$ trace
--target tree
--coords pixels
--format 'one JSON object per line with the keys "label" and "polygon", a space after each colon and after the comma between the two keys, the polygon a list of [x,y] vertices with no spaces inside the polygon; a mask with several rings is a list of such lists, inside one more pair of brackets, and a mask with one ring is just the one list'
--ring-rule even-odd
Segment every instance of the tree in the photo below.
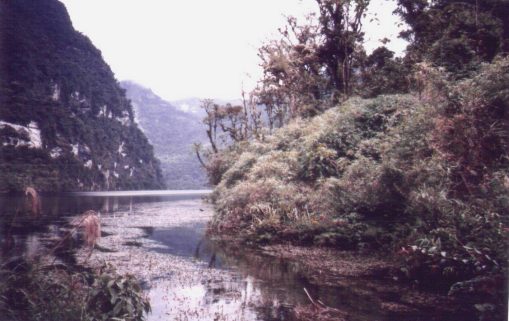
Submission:
{"label": "tree", "polygon": [[223,132],[227,134],[230,139],[234,142],[238,142],[242,141],[247,140],[249,127],[248,126],[248,120],[247,109],[244,109],[243,106],[235,105],[228,103],[221,106],[216,104],[216,118],[220,127]]}
{"label": "tree", "polygon": [[[216,104],[212,99],[205,99],[201,101],[201,105],[207,116],[202,120],[206,127],[206,132],[211,148],[212,153],[217,154],[222,146],[231,142],[235,143],[248,140],[252,138],[259,139],[263,137],[262,132],[263,123],[261,117],[260,105],[256,101],[254,95],[250,94],[248,95],[242,90],[242,105],[232,105],[230,102],[223,105]],[[195,148],[199,161],[203,163],[199,153],[202,148],[200,144],[195,144]]]}
{"label": "tree", "polygon": [[320,33],[324,38],[318,49],[318,55],[321,61],[325,66],[330,84],[334,91],[333,96],[341,93],[348,97],[351,93],[352,64],[357,45],[363,42],[362,19],[369,4],[369,0],[316,0],[319,6],[320,18],[319,16],[320,28]]}
{"label": "tree", "polygon": [[316,107],[319,101],[327,91],[325,77],[322,66],[317,55],[319,40],[318,26],[312,14],[306,17],[306,23],[300,25],[294,17],[287,17],[287,25],[279,30],[281,38],[267,43],[259,49],[259,55],[264,74],[255,93],[259,102],[265,106],[270,131],[285,124],[288,120],[303,114],[308,110]]}
{"label": "tree", "polygon": [[245,137],[251,136],[253,138],[259,140],[263,140],[264,136],[263,131],[264,124],[262,120],[262,113],[260,109],[260,105],[257,101],[255,96],[252,92],[246,96],[246,93],[243,88],[242,93],[242,103],[248,124],[247,123]]}
{"label": "tree", "polygon": [[479,62],[491,62],[498,54],[508,54],[509,48],[509,2],[505,0],[465,0],[461,1],[439,0],[434,1],[420,0],[398,0],[398,7],[396,11],[409,26],[400,36],[409,41],[410,45],[407,49],[407,59],[412,63],[428,60],[435,65],[445,67],[448,71],[455,72],[459,77],[466,76],[467,72],[477,66]]}
{"label": "tree", "polygon": [[409,66],[405,65],[402,59],[394,57],[394,53],[385,47],[379,47],[372,52],[369,56],[365,57],[361,63],[361,85],[358,91],[361,96],[368,97],[374,97],[383,94],[392,94],[409,92],[409,82],[408,75],[410,70]]}
{"label": "tree", "polygon": [[204,110],[206,112],[206,116],[203,121],[207,127],[206,132],[213,152],[218,154],[217,141],[217,136],[218,120],[217,116],[218,112],[218,105],[216,105],[212,99],[205,99],[201,101],[201,106]]}
{"label": "tree", "polygon": [[369,3],[369,0],[316,0],[319,8],[319,15],[309,14],[303,24],[298,23],[297,19],[293,17],[287,18],[287,25],[279,30],[281,39],[270,41],[260,48],[259,53],[264,74],[256,93],[260,103],[265,105],[270,131],[285,124],[288,120],[300,116],[312,116],[317,114],[337,102],[343,97],[347,97],[352,94],[353,80],[355,74],[353,66],[357,55],[361,52],[363,36],[361,22]]}

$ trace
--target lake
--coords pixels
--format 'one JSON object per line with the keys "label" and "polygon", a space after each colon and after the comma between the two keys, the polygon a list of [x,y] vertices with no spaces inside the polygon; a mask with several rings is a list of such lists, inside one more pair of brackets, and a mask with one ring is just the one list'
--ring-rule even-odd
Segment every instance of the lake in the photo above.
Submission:
{"label": "lake", "polygon": [[363,278],[346,278],[333,286],[319,285],[308,277],[304,267],[295,262],[268,254],[261,250],[241,247],[209,238],[206,233],[207,222],[213,218],[213,207],[201,199],[211,191],[143,191],[138,192],[107,192],[73,193],[42,196],[38,213],[30,212],[31,206],[24,195],[0,196],[0,237],[2,241],[1,254],[3,260],[20,255],[30,257],[41,255],[69,230],[69,220],[88,210],[95,210],[101,214],[102,235],[97,248],[89,259],[87,250],[80,245],[79,239],[71,244],[68,251],[59,255],[58,259],[66,263],[96,267],[106,263],[115,265],[119,272],[133,274],[138,277],[151,301],[152,311],[147,317],[152,320],[294,320],[294,307],[309,305],[309,300],[304,289],[327,305],[345,312],[351,321],[398,320],[446,320],[447,317],[416,309],[405,314],[389,313],[381,308],[389,296],[400,290],[386,281]]}

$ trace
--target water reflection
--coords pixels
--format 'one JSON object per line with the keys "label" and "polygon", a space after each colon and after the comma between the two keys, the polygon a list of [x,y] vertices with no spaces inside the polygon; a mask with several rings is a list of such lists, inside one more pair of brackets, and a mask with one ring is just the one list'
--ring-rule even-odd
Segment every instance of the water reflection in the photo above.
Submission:
{"label": "water reflection", "polygon": [[[202,320],[212,316],[221,320],[228,320],[232,315],[245,320],[293,320],[292,308],[300,304],[309,304],[308,299],[303,289],[305,288],[328,305],[344,309],[345,303],[353,301],[357,315],[359,315],[359,298],[352,298],[351,292],[348,300],[340,300],[348,289],[315,286],[306,277],[302,267],[295,263],[269,256],[257,251],[231,246],[211,240],[205,236],[205,223],[179,226],[168,229],[155,229],[146,237],[164,245],[148,249],[156,252],[185,257],[201,261],[206,267],[227,271],[224,277],[218,278],[211,277],[204,282],[178,280],[178,286],[170,285],[164,286],[165,281],[159,281],[151,291],[157,306],[161,305],[160,300],[166,299],[166,304],[173,307],[179,312],[171,315],[175,317],[183,313],[191,320]],[[352,320],[384,320],[380,314],[375,311],[369,299],[362,298],[367,309],[360,318],[352,318]],[[170,298],[165,298],[159,291],[171,292]],[[182,297],[186,300],[184,306],[180,301]],[[183,305],[187,310],[178,309]],[[157,310],[155,315],[161,318]],[[156,316],[153,320],[160,320]]]}
{"label": "water reflection", "polygon": [[[73,193],[46,195],[39,195],[37,204],[30,195],[20,194],[0,194],[0,263],[8,257],[24,255],[33,255],[36,247],[47,244],[49,240],[62,236],[60,228],[68,223],[68,217],[76,216],[88,210],[94,210],[102,214],[114,213],[122,211],[132,214],[134,206],[145,203],[153,203],[195,198],[205,195],[208,191],[167,191],[144,191],[140,192],[106,192],[84,193]],[[34,203],[37,208],[34,214]]]}
{"label": "water reflection", "polygon": [[[295,262],[265,254],[259,251],[212,240],[205,236],[205,223],[197,223],[166,228],[154,228],[146,237],[161,246],[147,247],[149,251],[196,260],[202,266],[200,276],[195,279],[176,273],[169,279],[158,279],[150,289],[152,301],[155,305],[154,313],[149,320],[170,320],[184,315],[186,320],[294,320],[293,308],[299,305],[306,305],[310,302],[303,288],[308,290],[313,298],[319,299],[328,306],[336,308],[346,313],[350,321],[395,320],[447,320],[447,316],[435,316],[432,311],[417,310],[403,314],[384,311],[380,308],[384,302],[398,302],[403,294],[399,292],[401,288],[392,285],[384,280],[346,277],[335,281],[333,286],[317,285],[314,280],[308,278],[306,268]],[[216,271],[223,271],[219,278]]]}
{"label": "water reflection", "polygon": [[[334,287],[317,286],[313,280],[306,277],[308,271],[297,263],[267,255],[261,252],[209,239],[205,234],[206,223],[211,218],[212,209],[202,203],[196,194],[173,194],[168,195],[130,195],[107,194],[102,196],[87,194],[74,194],[43,196],[41,202],[41,215],[34,217],[29,214],[24,196],[8,197],[0,196],[0,220],[1,252],[4,257],[22,255],[34,257],[40,254],[39,248],[59,242],[67,231],[65,227],[70,217],[91,209],[101,212],[105,232],[99,245],[112,251],[95,252],[91,260],[98,263],[109,262],[115,265],[124,273],[132,273],[144,280],[149,289],[153,313],[147,317],[151,320],[293,320],[292,310],[295,306],[310,303],[303,289],[307,289],[315,299],[319,299],[327,305],[345,311],[350,321],[395,320],[448,320],[444,317],[431,317],[419,310],[419,315],[392,315],[382,312],[381,303],[391,295],[390,301],[400,300],[397,291],[381,281],[358,278],[347,278],[335,280]],[[72,265],[75,255],[65,255],[73,250],[79,240],[71,238],[61,247],[62,257],[67,257]]]}

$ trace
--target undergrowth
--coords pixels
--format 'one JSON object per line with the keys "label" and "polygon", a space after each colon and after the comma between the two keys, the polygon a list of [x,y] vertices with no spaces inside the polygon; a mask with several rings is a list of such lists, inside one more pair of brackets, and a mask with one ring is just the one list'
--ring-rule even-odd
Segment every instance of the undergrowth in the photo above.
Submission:
{"label": "undergrowth", "polygon": [[[215,155],[208,172],[218,183],[211,197],[218,211],[209,229],[216,234],[230,234],[248,242],[261,243],[291,242],[295,244],[320,245],[351,249],[384,250],[397,256],[401,263],[401,271],[408,279],[424,284],[432,277],[442,290],[455,294],[468,291],[468,280],[487,285],[485,278],[505,280],[507,269],[509,194],[509,60],[505,58],[482,66],[477,74],[471,78],[459,81],[452,80],[442,71],[425,66],[426,84],[419,98],[412,95],[393,95],[367,99],[354,98],[311,119],[297,119],[263,140],[237,144]],[[505,298],[503,286],[476,286],[485,296]]]}
{"label": "undergrowth", "polygon": [[[58,253],[65,249],[70,239],[78,233],[82,234],[84,242],[89,251],[85,264],[92,253],[101,234],[100,219],[97,212],[90,210],[73,219],[70,223],[71,229],[55,242],[51,248],[39,248],[37,252],[23,256],[9,255],[0,263],[0,321],[46,321],[50,320],[67,321],[142,321],[150,310],[150,305],[134,275],[119,275],[111,265],[104,265],[94,270],[87,269],[73,264],[65,264],[57,262]],[[27,187],[25,210],[18,211],[12,219],[11,225],[18,219],[30,217],[24,224],[38,225],[34,219],[40,215],[40,198],[38,193],[33,187]]]}
{"label": "undergrowth", "polygon": [[68,267],[60,264],[33,262],[19,259],[9,261],[0,267],[0,309],[1,313],[0,320],[25,321],[45,321],[49,320],[70,321],[107,321],[120,320],[131,321],[144,320],[145,313],[150,311],[149,301],[143,296],[141,288],[132,275],[118,275],[111,266],[104,266],[96,271],[73,271]]}

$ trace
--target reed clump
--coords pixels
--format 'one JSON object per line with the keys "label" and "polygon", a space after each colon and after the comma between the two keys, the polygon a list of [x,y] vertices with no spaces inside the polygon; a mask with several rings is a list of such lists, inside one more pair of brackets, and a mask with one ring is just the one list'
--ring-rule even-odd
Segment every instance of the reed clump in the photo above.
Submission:
{"label": "reed clump", "polygon": [[26,187],[25,190],[25,196],[28,196],[28,198],[30,210],[33,216],[38,216],[40,215],[42,210],[41,207],[41,200],[39,194],[35,188],[31,187]]}
{"label": "reed clump", "polygon": [[87,246],[92,249],[94,248],[101,235],[101,225],[98,211],[88,210],[81,215],[72,221],[71,220],[71,225],[74,226],[73,233],[80,229],[83,230],[84,239]]}

